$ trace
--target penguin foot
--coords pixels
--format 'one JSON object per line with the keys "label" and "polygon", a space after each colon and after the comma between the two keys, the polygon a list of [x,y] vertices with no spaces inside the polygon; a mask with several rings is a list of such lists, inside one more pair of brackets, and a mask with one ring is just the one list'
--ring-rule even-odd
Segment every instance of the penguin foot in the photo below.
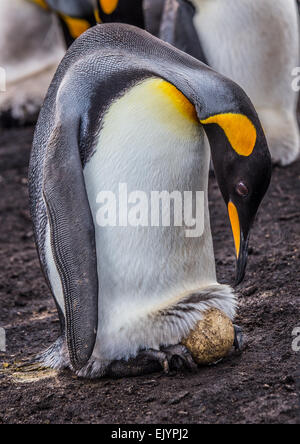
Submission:
{"label": "penguin foot", "polygon": [[162,371],[166,374],[168,374],[172,371],[187,370],[195,370],[197,367],[188,351],[184,346],[179,344],[179,345],[162,348],[161,350],[153,350],[151,349],[140,352],[136,358],[129,359],[128,361],[124,360],[115,361],[110,364],[106,371],[105,376],[118,378],[123,377],[138,376],[152,373]]}
{"label": "penguin foot", "polygon": [[198,368],[191,355],[187,348],[181,344],[171,346],[161,349],[166,355],[168,362],[169,366],[169,370],[173,370],[175,371],[182,370],[186,370],[193,371]]}
{"label": "penguin foot", "polygon": [[235,337],[234,341],[234,345],[236,352],[241,353],[243,349],[244,345],[244,337],[242,328],[236,325],[234,325]]}

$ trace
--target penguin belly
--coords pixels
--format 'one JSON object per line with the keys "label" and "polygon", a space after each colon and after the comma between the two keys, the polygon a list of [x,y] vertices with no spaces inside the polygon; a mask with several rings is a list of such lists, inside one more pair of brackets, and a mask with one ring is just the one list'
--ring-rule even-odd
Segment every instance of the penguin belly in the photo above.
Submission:
{"label": "penguin belly", "polygon": [[271,0],[240,0],[237,5],[236,0],[193,0],[198,9],[194,21],[208,64],[221,73],[238,83],[246,92],[254,104],[266,133],[274,163],[286,165],[294,161],[299,153],[300,142],[296,114],[296,107],[298,95],[291,86],[293,78],[291,73],[299,64],[299,46],[298,17],[295,0],[280,0],[275,2]]}
{"label": "penguin belly", "polygon": [[[188,310],[170,324],[160,313],[182,301],[186,296],[199,289],[205,293],[206,289],[216,286],[216,293],[225,287],[217,284],[208,208],[207,187],[210,155],[202,127],[199,123],[194,108],[176,88],[161,79],[151,78],[135,86],[110,105],[103,119],[94,154],[84,167],[84,179],[95,227],[99,285],[99,316],[97,338],[92,358],[93,372],[98,372],[111,361],[135,356],[140,349],[158,349],[163,344],[169,345],[177,344],[201,315],[201,306],[197,315],[189,315]],[[121,184],[126,184],[128,195],[139,190],[147,194],[149,203],[151,191],[200,191],[204,192],[204,233],[199,237],[186,237],[186,226],[157,227],[147,226],[99,226],[97,216],[99,209],[99,192],[106,191],[118,197]],[[220,302],[212,297],[211,305],[221,306],[226,313],[233,316],[234,296],[227,288],[228,300]],[[207,308],[211,303],[206,300],[202,308]],[[113,211],[115,206],[113,201],[108,205]]]}

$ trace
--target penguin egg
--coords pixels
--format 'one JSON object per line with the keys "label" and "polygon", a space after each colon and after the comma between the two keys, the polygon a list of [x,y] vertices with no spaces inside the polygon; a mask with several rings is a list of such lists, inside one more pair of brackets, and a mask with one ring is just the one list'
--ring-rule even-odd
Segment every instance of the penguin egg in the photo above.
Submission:
{"label": "penguin egg", "polygon": [[210,309],[204,313],[204,318],[196,324],[195,328],[190,332],[189,336],[182,341],[182,344],[185,345],[192,355],[196,363],[204,365],[216,362],[228,354],[233,345],[235,336],[234,327],[231,320],[221,311],[217,309]]}

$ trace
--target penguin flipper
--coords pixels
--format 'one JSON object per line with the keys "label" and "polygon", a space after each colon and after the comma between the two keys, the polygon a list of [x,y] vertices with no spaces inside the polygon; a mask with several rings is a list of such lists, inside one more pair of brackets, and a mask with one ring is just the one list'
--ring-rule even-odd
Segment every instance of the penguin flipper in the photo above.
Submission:
{"label": "penguin flipper", "polygon": [[187,0],[166,0],[161,22],[159,38],[185,52],[203,62],[206,63],[206,58],[194,25],[195,7]]}
{"label": "penguin flipper", "polygon": [[53,130],[48,143],[43,172],[43,194],[46,205],[50,228],[51,246],[56,265],[62,284],[64,299],[67,342],[71,363],[75,370],[79,370],[86,364],[91,356],[95,345],[98,321],[98,283],[96,249],[94,227],[85,187],[77,137],[79,130],[79,120],[71,121],[60,123]]}

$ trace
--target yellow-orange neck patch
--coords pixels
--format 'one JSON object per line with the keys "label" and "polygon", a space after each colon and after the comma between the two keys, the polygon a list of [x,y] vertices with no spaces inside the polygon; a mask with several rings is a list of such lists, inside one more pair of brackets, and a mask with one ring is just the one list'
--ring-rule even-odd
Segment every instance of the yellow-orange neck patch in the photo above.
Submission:
{"label": "yellow-orange neck patch", "polygon": [[177,110],[185,117],[194,122],[199,123],[199,122],[196,110],[193,104],[186,98],[182,92],[177,89],[174,85],[162,79],[156,79],[152,81],[152,87],[162,93],[169,98],[172,103]]}
{"label": "yellow-orange neck patch", "polygon": [[237,209],[235,205],[231,202],[229,202],[228,207],[228,211],[232,229],[235,244],[237,259],[239,256],[240,250],[241,236],[240,227],[240,223]]}
{"label": "yellow-orange neck patch", "polygon": [[112,14],[116,9],[118,5],[118,1],[120,0],[100,0],[100,5],[104,13],[108,15],[108,14]]}
{"label": "yellow-orange neck patch", "polygon": [[247,116],[240,114],[229,113],[225,114],[220,114],[212,116],[204,120],[200,120],[202,124],[218,124],[224,131],[232,147],[239,155],[244,156],[250,156],[254,149],[256,142],[257,137],[257,133],[256,129],[253,124]]}
{"label": "yellow-orange neck patch", "polygon": [[62,14],[59,16],[63,19],[67,26],[71,36],[75,39],[77,38],[83,33],[91,27],[90,23],[87,21],[83,19],[75,18]]}

